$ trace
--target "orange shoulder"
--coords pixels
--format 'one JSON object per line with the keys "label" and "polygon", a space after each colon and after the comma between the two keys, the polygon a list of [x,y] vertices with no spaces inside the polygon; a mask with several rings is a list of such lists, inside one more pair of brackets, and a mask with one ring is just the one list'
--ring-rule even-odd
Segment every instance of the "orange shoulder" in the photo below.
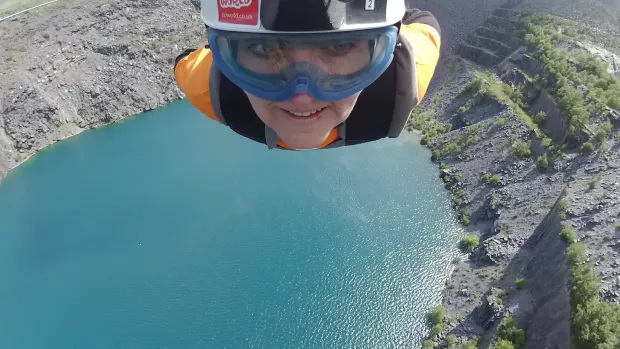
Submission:
{"label": "orange shoulder", "polygon": [[213,120],[219,121],[215,113],[211,100],[211,96],[209,83],[210,71],[213,60],[211,50],[207,48],[202,48],[192,52],[178,59],[175,68],[174,75],[178,86],[185,94],[190,103],[199,110]]}
{"label": "orange shoulder", "polygon": [[418,82],[418,103],[422,100],[425,95],[436,68],[439,59],[441,44],[441,40],[439,32],[433,27],[427,24],[421,23],[414,23],[401,26],[401,32],[413,48],[416,66],[416,70]]}

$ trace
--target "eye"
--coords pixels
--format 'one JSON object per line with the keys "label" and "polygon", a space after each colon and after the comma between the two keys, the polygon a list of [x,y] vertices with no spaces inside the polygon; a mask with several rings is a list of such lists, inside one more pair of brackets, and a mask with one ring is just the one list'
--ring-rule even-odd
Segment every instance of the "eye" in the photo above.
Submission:
{"label": "eye", "polygon": [[326,49],[330,54],[335,55],[346,55],[356,47],[356,43],[341,43],[332,45],[326,47]]}
{"label": "eye", "polygon": [[265,58],[272,55],[280,49],[282,45],[280,45],[276,42],[272,41],[265,41],[261,42],[250,43],[247,48],[254,54],[260,57]]}

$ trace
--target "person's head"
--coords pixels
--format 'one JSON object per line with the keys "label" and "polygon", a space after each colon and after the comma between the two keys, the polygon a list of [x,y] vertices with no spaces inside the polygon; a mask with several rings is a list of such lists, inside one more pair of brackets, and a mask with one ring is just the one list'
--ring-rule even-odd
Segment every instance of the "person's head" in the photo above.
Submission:
{"label": "person's head", "polygon": [[374,82],[387,68],[391,62],[397,38],[397,24],[406,12],[404,0],[262,0],[259,7],[259,0],[202,0],[202,17],[209,30],[209,40],[215,63],[222,73],[245,92],[256,114],[268,126],[289,146],[296,149],[307,149],[319,147],[336,127],[349,117],[362,90]]}

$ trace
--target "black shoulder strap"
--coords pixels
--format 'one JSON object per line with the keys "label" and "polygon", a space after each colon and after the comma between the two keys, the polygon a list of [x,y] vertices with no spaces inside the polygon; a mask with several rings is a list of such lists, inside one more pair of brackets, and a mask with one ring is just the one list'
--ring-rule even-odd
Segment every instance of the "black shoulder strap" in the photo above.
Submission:
{"label": "black shoulder strap", "polygon": [[[232,83],[226,76],[219,72],[220,77],[219,92],[219,96],[221,115],[225,117],[226,123],[232,130],[241,135],[260,143],[266,143],[265,132],[265,125],[256,114],[248,99],[246,94],[237,86]],[[214,64],[211,69],[217,69]],[[217,98],[213,94],[211,98]]]}

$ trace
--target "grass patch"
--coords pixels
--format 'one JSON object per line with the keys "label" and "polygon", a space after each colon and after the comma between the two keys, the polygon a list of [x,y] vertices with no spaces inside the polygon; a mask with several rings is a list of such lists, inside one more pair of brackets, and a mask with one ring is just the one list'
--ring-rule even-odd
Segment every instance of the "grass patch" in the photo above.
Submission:
{"label": "grass patch", "polygon": [[456,72],[457,66],[456,56],[454,57],[451,62],[450,72],[439,90],[435,95],[429,106],[426,110],[423,110],[421,105],[416,105],[413,109],[407,124],[408,131],[419,130],[422,136],[421,143],[424,145],[428,144],[436,137],[451,131],[451,125],[448,123],[443,123],[439,122],[435,119],[436,109],[446,86],[449,84]]}
{"label": "grass patch", "polygon": [[507,85],[494,80],[491,74],[485,73],[479,73],[479,78],[483,83],[476,83],[475,86],[480,85],[480,93],[488,95],[505,104],[511,107],[519,118],[531,129],[537,129],[537,125],[533,121],[529,114],[524,109],[523,97],[522,90],[518,88],[514,89]]}
{"label": "grass patch", "polygon": [[567,198],[563,198],[559,200],[558,205],[558,210],[561,220],[565,220],[566,218],[566,213],[569,207],[570,207],[570,203],[568,199]]}
{"label": "grass patch", "polygon": [[589,181],[589,189],[594,189],[599,186],[600,183],[603,177],[603,173],[601,172],[597,174]]}
{"label": "grass patch", "polygon": [[18,46],[14,47],[7,47],[4,49],[6,53],[7,52],[19,52],[23,53],[27,52],[27,48],[24,46]]}
{"label": "grass patch", "polygon": [[523,278],[517,278],[515,282],[515,285],[518,290],[523,289],[525,286],[525,279]]}

